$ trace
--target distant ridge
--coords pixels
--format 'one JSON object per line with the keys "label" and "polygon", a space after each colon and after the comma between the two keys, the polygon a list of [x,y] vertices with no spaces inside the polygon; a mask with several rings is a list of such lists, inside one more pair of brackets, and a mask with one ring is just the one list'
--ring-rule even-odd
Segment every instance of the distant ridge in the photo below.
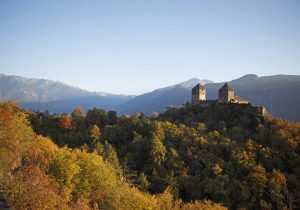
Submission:
{"label": "distant ridge", "polygon": [[123,114],[127,113],[132,114],[136,112],[144,112],[148,115],[155,111],[157,112],[161,112],[165,111],[166,107],[172,105],[178,106],[190,100],[190,91],[196,84],[200,83],[204,85],[213,82],[209,80],[201,80],[197,78],[193,78],[186,81],[170,86],[163,88],[157,89],[151,92],[147,93],[137,96],[129,101],[117,107],[118,111]]}
{"label": "distant ridge", "polygon": [[[259,77],[254,74],[248,74],[229,82],[229,83],[237,95],[248,100],[251,104],[259,106],[265,106],[270,113],[274,116],[281,117],[293,121],[300,121],[300,109],[298,108],[300,103],[300,76],[296,75],[283,75],[265,76]],[[121,113],[127,113],[132,114],[138,111],[142,111],[149,115],[154,111],[163,112],[168,105],[177,106],[181,106],[182,104],[191,100],[191,92],[192,86],[200,82],[200,80],[196,78],[192,79],[170,87],[158,89],[148,93],[140,95],[117,107],[117,110]],[[207,99],[217,99],[219,88],[225,83],[213,83],[209,81],[205,84],[207,96]],[[190,84],[186,86],[181,84]]]}
{"label": "distant ridge", "polygon": [[69,113],[77,106],[81,106],[86,109],[97,107],[101,107],[105,109],[114,109],[118,105],[128,101],[135,96],[120,95],[101,92],[92,92],[72,86],[66,84],[61,82],[42,79],[35,79],[9,75],[0,74],[0,100],[17,100],[23,107],[41,111],[48,110],[51,112],[56,112],[60,113],[65,112]]}
{"label": "distant ridge", "polygon": [[47,102],[65,99],[71,99],[84,97],[91,96],[114,97],[127,98],[127,97],[132,98],[133,96],[120,95],[102,92],[92,92],[76,87],[67,84],[62,82],[42,79],[25,78],[25,77],[9,75],[0,74],[0,100],[6,100],[10,99],[19,101],[20,102]]}
{"label": "distant ridge", "polygon": [[[199,83],[204,84],[206,88],[207,95],[207,99],[216,99],[218,90],[224,83],[214,83],[209,80],[201,80],[197,78],[193,78],[177,84],[162,88],[157,89],[147,93],[136,96],[119,95],[101,92],[92,92],[68,85],[64,83],[41,79],[30,79],[23,77],[0,74],[0,100],[7,100],[12,99],[18,101],[23,107],[42,111],[46,110],[59,113],[65,112],[70,113],[77,106],[82,106],[85,110],[96,107],[107,110],[112,109],[116,110],[120,114],[133,114],[137,112],[143,112],[148,115],[155,111],[158,112],[164,112],[167,106],[179,106],[191,100],[191,91],[192,87]],[[258,76],[254,74],[249,74],[228,82],[237,95],[246,99],[254,105],[261,106],[265,106],[273,116],[281,117],[293,121],[300,121],[300,109],[298,108],[300,103],[300,76],[296,75],[290,75]]]}

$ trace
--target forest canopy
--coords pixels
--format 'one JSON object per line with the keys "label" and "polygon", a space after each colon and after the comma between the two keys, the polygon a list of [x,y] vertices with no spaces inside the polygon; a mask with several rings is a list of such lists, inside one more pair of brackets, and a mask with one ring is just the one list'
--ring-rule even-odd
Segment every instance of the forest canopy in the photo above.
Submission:
{"label": "forest canopy", "polygon": [[138,113],[132,116],[118,116],[115,111],[106,111],[96,108],[85,112],[79,107],[74,109],[71,115],[65,113],[61,115],[23,110],[15,102],[0,103],[0,187],[4,192],[6,200],[13,209],[227,209],[295,209],[300,207],[300,159],[299,155],[300,125],[276,118],[266,118],[258,114],[251,105],[227,104],[213,104],[208,107],[187,104],[179,108],[170,108],[160,115],[156,114],[149,118],[142,113]]}

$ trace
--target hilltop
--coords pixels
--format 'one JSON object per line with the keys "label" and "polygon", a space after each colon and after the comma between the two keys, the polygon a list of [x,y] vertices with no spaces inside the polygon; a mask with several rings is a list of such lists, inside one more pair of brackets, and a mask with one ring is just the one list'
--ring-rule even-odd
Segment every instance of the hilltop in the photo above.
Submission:
{"label": "hilltop", "polygon": [[[246,99],[255,106],[264,106],[272,115],[290,120],[291,121],[300,121],[300,113],[298,106],[300,103],[300,95],[298,94],[300,90],[300,76],[292,75],[280,75],[257,77],[259,76],[250,74],[228,82],[232,87],[237,95]],[[150,116],[152,112],[156,111],[161,113],[165,111],[167,106],[179,106],[191,100],[191,91],[192,87],[199,83],[199,80],[191,80],[191,86],[187,87],[176,85],[167,89],[159,89],[152,92],[137,96],[121,105],[116,108],[121,113],[128,113],[132,114],[138,111],[144,112]],[[218,98],[218,91],[224,84],[224,82],[218,83],[208,82],[210,83],[205,84],[206,92],[206,98],[210,100],[214,100]]]}

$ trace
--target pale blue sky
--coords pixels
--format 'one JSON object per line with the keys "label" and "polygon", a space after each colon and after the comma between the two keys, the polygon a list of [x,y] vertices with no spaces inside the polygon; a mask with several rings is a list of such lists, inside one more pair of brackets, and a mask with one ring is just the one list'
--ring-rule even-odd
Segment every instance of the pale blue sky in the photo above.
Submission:
{"label": "pale blue sky", "polygon": [[218,81],[224,81],[234,79],[248,73],[262,75],[285,74],[300,74],[300,0],[135,0],[94,0],[79,1],[71,0],[38,0],[34,1],[26,0],[0,0],[0,73],[57,80],[89,90],[129,94],[138,94],[186,80],[193,77]]}

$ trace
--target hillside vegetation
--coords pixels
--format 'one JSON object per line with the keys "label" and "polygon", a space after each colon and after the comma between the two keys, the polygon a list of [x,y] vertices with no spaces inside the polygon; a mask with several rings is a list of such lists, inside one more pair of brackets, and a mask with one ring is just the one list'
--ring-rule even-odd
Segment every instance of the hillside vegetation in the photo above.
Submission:
{"label": "hillside vegetation", "polygon": [[257,114],[255,108],[250,105],[212,103],[209,107],[188,104],[180,108],[170,108],[164,113],[160,115],[154,113],[152,118],[146,118],[143,113],[130,116],[117,117],[116,112],[103,110],[95,108],[84,114],[81,108],[76,108],[70,116],[66,114],[59,115],[21,110],[16,103],[1,103],[0,111],[0,185],[10,206],[14,209],[208,209],[224,208],[235,209],[297,209],[300,205],[300,155],[300,124],[287,122],[281,119],[268,119]]}
{"label": "hillside vegetation", "polygon": [[208,199],[232,209],[295,209],[300,207],[300,158],[299,154],[300,123],[292,123],[276,118],[266,118],[258,114],[255,108],[250,105],[212,103],[210,106],[203,108],[199,105],[193,105],[188,104],[180,108],[170,108],[164,113],[160,115],[154,113],[152,118],[147,118],[142,112],[131,116],[124,115],[120,117],[113,111],[106,112],[96,108],[90,110],[84,115],[81,108],[76,108],[70,116],[66,114],[61,115],[31,112],[30,121],[36,133],[49,137],[64,150],[64,146],[75,148],[80,148],[90,153],[75,150],[78,154],[94,155],[99,154],[114,167],[118,174],[122,174],[127,180],[148,196],[168,192],[174,199],[189,202]]}
{"label": "hillside vegetation", "polygon": [[[88,144],[93,151],[86,146],[82,147],[77,143],[78,148],[59,147],[52,142],[49,138],[38,135],[33,131],[27,119],[28,113],[21,110],[17,104],[11,103],[0,103],[0,189],[4,192],[4,196],[11,209],[26,209],[30,210],[51,209],[147,209],[227,209],[208,200],[185,203],[173,196],[169,188],[165,188],[161,194],[150,194],[142,191],[135,187],[131,181],[124,177],[122,169],[118,163],[118,159],[111,145],[107,142],[103,144],[98,141],[99,135],[99,130],[94,124],[89,132],[89,137],[86,138]],[[76,133],[81,126],[80,122],[83,122],[79,115],[74,113],[72,124],[70,124],[69,117],[65,115],[57,118],[56,130],[49,126],[49,134],[54,135],[57,131],[56,141],[63,136],[70,137]],[[56,122],[56,117],[45,115],[41,118]],[[31,119],[38,119],[36,114],[31,113]],[[43,126],[35,122],[34,127]],[[41,127],[41,130],[46,130],[48,127]]]}

